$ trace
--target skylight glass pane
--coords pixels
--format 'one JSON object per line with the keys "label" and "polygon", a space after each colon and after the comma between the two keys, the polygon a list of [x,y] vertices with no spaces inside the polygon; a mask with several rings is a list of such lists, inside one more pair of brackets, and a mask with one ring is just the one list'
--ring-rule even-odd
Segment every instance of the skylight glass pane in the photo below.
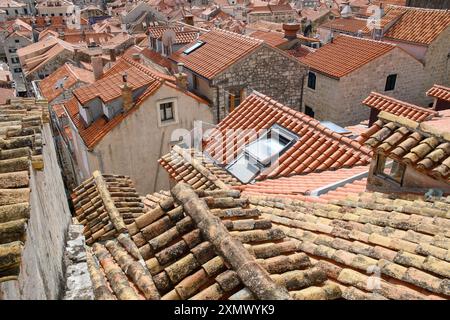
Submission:
{"label": "skylight glass pane", "polygon": [[345,133],[350,133],[350,131],[332,122],[328,121],[321,121],[320,123],[324,126],[333,131],[340,134]]}
{"label": "skylight glass pane", "polygon": [[275,156],[285,148],[285,144],[281,143],[277,138],[263,138],[250,144],[246,149],[248,153],[260,162],[266,164]]}
{"label": "skylight glass pane", "polygon": [[258,173],[259,172],[259,168],[253,165],[242,155],[237,159],[237,160],[227,167],[227,169],[231,174],[237,178],[243,183],[247,183],[251,181]]}
{"label": "skylight glass pane", "polygon": [[198,40],[195,44],[183,51],[183,53],[187,55],[188,54],[189,54],[197,49],[203,45],[205,43],[202,41]]}

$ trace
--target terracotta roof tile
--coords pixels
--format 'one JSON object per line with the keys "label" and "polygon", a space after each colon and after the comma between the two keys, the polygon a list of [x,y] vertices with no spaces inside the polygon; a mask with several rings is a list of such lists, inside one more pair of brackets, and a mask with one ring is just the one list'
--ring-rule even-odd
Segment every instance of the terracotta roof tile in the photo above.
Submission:
{"label": "terracotta roof tile", "polygon": [[[205,152],[221,165],[228,164],[237,157],[245,146],[256,138],[256,134],[277,124],[287,128],[299,136],[299,140],[290,148],[295,152],[288,151],[280,156],[276,165],[257,176],[257,180],[262,180],[266,178],[276,178],[298,174],[305,174],[310,172],[349,167],[356,165],[367,165],[371,159],[371,152],[359,143],[334,132],[320,124],[320,122],[290,108],[260,93],[255,92],[247,98],[217,126],[218,133],[227,138],[223,143],[221,139],[212,138],[205,142]],[[239,129],[245,131],[234,133],[240,135],[224,135],[226,131],[232,129]],[[328,146],[325,150],[318,152],[324,145]],[[326,159],[332,159],[324,166]],[[352,158],[351,164],[346,161]]]}
{"label": "terracotta roof tile", "polygon": [[200,189],[213,190],[219,188],[225,188],[225,185],[240,185],[239,181],[225,170],[216,166],[211,160],[207,158],[200,152],[194,149],[183,149],[177,146],[174,146],[171,151],[160,159],[158,161],[165,170],[169,173],[170,177],[176,181],[182,181],[191,185],[196,189]]}
{"label": "terracotta roof tile", "polygon": [[259,30],[250,34],[251,37],[262,40],[268,44],[274,47],[277,47],[290,41],[285,38],[284,39],[284,34],[280,32],[270,31],[265,31]]}
{"label": "terracotta roof tile", "polygon": [[[450,299],[450,292],[446,285],[450,276],[448,271],[450,267],[447,254],[449,246],[450,198],[435,198],[426,202],[420,197],[391,197],[383,194],[366,192],[356,196],[352,194],[345,199],[335,200],[323,203],[283,199],[272,197],[249,197],[251,207],[259,209],[262,213],[262,217],[270,220],[283,230],[289,238],[302,240],[301,250],[309,256],[317,266],[327,273],[328,281],[334,281],[339,284],[344,299]],[[382,273],[379,282],[370,284],[372,279],[367,271],[374,267]]]}
{"label": "terracotta roof tile", "polygon": [[0,106],[0,138],[1,142],[0,161],[0,276],[0,282],[18,279],[21,267],[22,254],[27,236],[27,223],[30,216],[31,206],[30,192],[32,187],[30,177],[38,174],[33,170],[43,170],[44,163],[43,154],[44,147],[42,133],[44,123],[49,121],[47,103],[39,103],[32,99],[12,99],[11,104]]}
{"label": "terracotta roof tile", "polygon": [[69,63],[65,63],[64,65],[59,68],[54,72],[40,82],[39,85],[41,92],[46,99],[50,102],[52,101],[66,90],[70,89],[74,85],[78,82],[85,84],[89,84],[94,82],[94,78],[93,73],[87,70],[79,68]]}
{"label": "terracotta roof tile", "polygon": [[435,84],[432,88],[428,90],[426,94],[429,96],[436,98],[440,100],[444,100],[448,102],[450,102],[450,88],[440,85]]}
{"label": "terracotta roof tile", "polygon": [[141,52],[142,55],[153,62],[170,70],[172,69],[172,64],[169,59],[163,56],[159,53],[155,51],[148,48],[144,48]]}
{"label": "terracotta roof tile", "polygon": [[392,44],[384,42],[348,36],[344,35],[340,35],[334,39],[332,43],[329,43],[310,54],[304,57],[300,58],[300,61],[308,65],[313,70],[338,78],[342,77],[356,70],[370,62],[382,56],[397,47]]}
{"label": "terracotta roof tile", "polygon": [[438,128],[434,127],[427,121],[420,123],[414,122],[408,119],[382,112],[379,116],[379,120],[375,123],[379,129],[370,136],[365,142],[366,145],[388,156],[414,168],[434,178],[448,182],[450,181],[450,137],[449,132],[442,131]]}
{"label": "terracotta roof tile", "polygon": [[434,110],[421,107],[387,96],[375,92],[371,92],[371,93],[362,103],[369,107],[376,109],[380,111],[385,111],[393,114],[399,116],[405,117],[412,120],[419,122],[423,121],[428,120],[436,116],[438,116],[438,112]]}
{"label": "terracotta roof tile", "polygon": [[[234,187],[243,192],[244,195],[248,194],[259,195],[275,196],[283,198],[285,197],[310,201],[321,200],[316,193],[320,189],[327,187],[331,189],[319,197],[321,198],[330,195],[334,191],[343,191],[339,186],[345,181],[355,176],[367,173],[369,169],[368,166],[354,166],[356,167],[319,172],[315,172],[304,175],[296,175],[289,177],[283,177],[276,179],[269,179],[262,181],[258,181],[253,184],[248,184]],[[358,189],[357,193],[365,191],[365,183],[357,182]],[[348,182],[349,191],[352,185],[350,179]],[[358,181],[364,178],[362,176]]]}
{"label": "terracotta roof tile", "polygon": [[175,44],[186,44],[190,43],[195,40],[199,37],[199,32],[192,28],[177,26],[168,27],[166,26],[153,26],[148,28],[148,33],[151,38],[161,39],[163,34],[167,30],[174,30],[176,38],[175,39]]}
{"label": "terracotta roof tile", "polygon": [[109,102],[121,96],[121,91],[120,86],[123,82],[122,75],[126,72],[128,76],[127,80],[130,86],[132,86],[133,90],[147,86],[159,81],[158,77],[154,74],[146,72],[131,64],[124,58],[118,61],[115,66],[108,70],[101,79],[97,80],[91,85],[78,88],[73,91],[73,93],[82,104],[83,104],[93,99],[98,97],[104,102]]}
{"label": "terracotta roof tile", "polygon": [[391,39],[427,45],[431,44],[450,24],[450,10],[425,9],[421,8],[405,7],[387,6],[386,13],[388,14],[390,10],[398,11],[402,12],[401,17],[385,32],[384,37]]}
{"label": "terracotta roof tile", "polygon": [[357,34],[356,33],[361,30],[364,33],[365,28],[367,24],[367,20],[363,19],[351,18],[338,18],[320,25],[320,28],[329,29],[345,32],[353,33]]}
{"label": "terracotta roof tile", "polygon": [[199,40],[205,43],[197,49],[187,55],[182,52],[192,46],[194,42],[182,48],[178,51],[172,54],[170,58],[174,61],[184,63],[185,67],[202,76],[209,79],[212,78],[230,66],[261,45],[263,41],[246,36],[223,30],[216,29],[200,35]]}
{"label": "terracotta roof tile", "polygon": [[[300,242],[296,240],[286,240],[286,235],[273,224],[261,218],[259,210],[249,210],[248,201],[235,190],[195,191],[187,185],[178,184],[169,192],[164,191],[146,196],[143,200],[147,212],[134,218],[118,236],[106,237],[106,242],[99,236],[94,241],[88,230],[87,242],[93,243],[86,256],[96,299],[233,299],[264,299],[313,298],[313,294],[308,292],[308,287],[314,288],[314,295],[320,294],[323,299],[340,298],[340,288],[335,284],[327,283],[324,270],[310,268],[311,260],[303,253],[298,252]],[[76,205],[86,226],[102,215],[84,204],[92,196],[82,196],[92,190],[89,179],[87,185],[79,188],[80,195]],[[112,215],[118,217],[118,222],[121,216],[109,213],[119,209],[125,214],[129,214],[132,208],[116,207],[114,203],[106,215],[106,230],[97,232],[105,237],[110,229],[115,234]],[[204,228],[205,223],[215,228]],[[183,206],[188,200],[191,206]]]}

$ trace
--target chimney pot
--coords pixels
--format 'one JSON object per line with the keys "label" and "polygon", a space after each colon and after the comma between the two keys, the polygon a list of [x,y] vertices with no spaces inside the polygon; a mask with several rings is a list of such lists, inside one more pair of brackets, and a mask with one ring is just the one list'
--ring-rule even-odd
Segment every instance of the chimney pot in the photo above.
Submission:
{"label": "chimney pot", "polygon": [[300,29],[300,25],[296,23],[284,23],[282,26],[284,33],[284,37],[289,40],[293,40],[297,38],[297,33]]}
{"label": "chimney pot", "polygon": [[120,86],[122,94],[123,106],[123,111],[126,112],[130,110],[132,108],[133,104],[132,90],[132,86],[128,85],[127,79],[127,75],[125,72],[122,76],[123,80],[123,85]]}
{"label": "chimney pot", "polygon": [[180,72],[176,74],[175,73],[176,83],[177,87],[178,87],[183,90],[187,90],[188,85],[187,74]]}
{"label": "chimney pot", "polygon": [[188,15],[190,14],[184,16],[184,23],[188,24],[189,25],[194,26],[194,16],[192,15]]}

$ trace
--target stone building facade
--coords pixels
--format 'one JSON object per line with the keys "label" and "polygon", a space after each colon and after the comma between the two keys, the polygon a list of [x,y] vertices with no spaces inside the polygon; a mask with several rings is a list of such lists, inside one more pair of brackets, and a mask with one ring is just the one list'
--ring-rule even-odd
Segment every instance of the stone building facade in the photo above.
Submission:
{"label": "stone building facade", "polygon": [[[429,46],[426,52],[424,60],[424,80],[422,90],[420,91],[424,93],[436,83],[448,86],[450,85],[450,60],[449,56],[450,52],[450,26],[445,29]],[[433,102],[430,98],[423,94],[419,102],[429,105]]]}
{"label": "stone building facade", "polygon": [[[328,75],[312,71],[316,77],[316,86],[314,90],[308,87],[306,80],[304,84],[304,101],[302,109],[306,114],[309,107],[314,113],[314,119],[331,121],[341,126],[346,126],[358,123],[369,118],[370,110],[361,103],[373,90],[402,100],[414,103],[421,100],[423,93],[423,64],[400,48],[395,48],[386,54],[366,64],[345,76],[340,78],[334,78]],[[392,74],[397,75],[394,91],[385,91],[387,77]]]}
{"label": "stone building facade", "polygon": [[[233,65],[214,79],[212,84],[223,83],[222,85],[218,85],[219,109],[219,118],[222,119],[230,112],[230,108],[228,96],[230,92],[244,89],[244,94],[242,98],[250,94],[255,90],[271,97],[283,104],[291,107],[296,110],[300,110],[302,95],[301,91],[303,78],[307,70],[305,66],[289,56],[284,54],[281,50],[273,49],[265,45],[258,49],[246,58]],[[217,117],[217,108],[213,108],[216,119]]]}

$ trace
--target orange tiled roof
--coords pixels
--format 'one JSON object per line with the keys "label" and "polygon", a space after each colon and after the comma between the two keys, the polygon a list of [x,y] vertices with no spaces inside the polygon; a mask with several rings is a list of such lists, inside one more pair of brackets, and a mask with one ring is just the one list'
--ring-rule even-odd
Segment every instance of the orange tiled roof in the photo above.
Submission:
{"label": "orange tiled roof", "polygon": [[435,84],[432,88],[428,90],[426,94],[429,96],[450,102],[450,88],[440,85]]}
{"label": "orange tiled roof", "polygon": [[298,58],[304,57],[312,52],[316,51],[315,50],[307,46],[301,45],[293,49],[291,49],[286,51],[288,54]]}
{"label": "orange tiled roof", "polygon": [[158,81],[159,81],[157,77],[134,66],[129,63],[124,59],[120,59],[113,68],[109,69],[102,78],[96,81],[91,85],[78,88],[73,91],[73,93],[82,104],[83,104],[93,99],[98,97],[104,102],[109,102],[121,96],[121,90],[120,86],[123,82],[122,75],[126,72],[128,76],[127,80],[129,85],[135,90]]}
{"label": "orange tiled roof", "polygon": [[[356,175],[368,172],[369,168],[368,166],[356,166],[352,168],[342,168],[337,170],[333,170],[320,172],[315,172],[304,175],[297,175],[289,177],[283,177],[276,179],[268,179],[263,181],[259,181],[253,184],[249,184],[233,187],[240,190],[245,194],[250,194],[267,195],[294,198],[305,200],[309,197],[311,201],[318,199],[309,195],[318,189],[343,181]],[[363,188],[359,187],[357,192],[361,192],[365,190],[365,184]],[[338,187],[332,189],[337,191]]]}
{"label": "orange tiled roof", "polygon": [[263,41],[246,36],[227,31],[215,29],[200,36],[198,40],[202,40],[205,44],[194,51],[187,55],[182,52],[194,44],[194,43],[189,44],[171,55],[170,59],[179,62],[184,63],[185,67],[206,78],[210,79],[217,75],[255,49],[264,43]]}
{"label": "orange tiled roof", "polygon": [[164,26],[153,26],[148,28],[148,32],[150,37],[158,39],[161,39],[163,34],[167,30],[174,30],[176,37],[175,44],[186,44],[191,42],[198,38],[199,32],[193,29],[188,28],[179,26],[170,26],[172,27]]}
{"label": "orange tiled roof", "polygon": [[367,24],[367,21],[363,19],[358,19],[352,18],[348,19],[344,18],[337,18],[339,19],[332,20],[320,25],[320,28],[336,30],[345,32],[356,33],[360,30],[364,32],[364,30]]}
{"label": "orange tiled roof", "polygon": [[68,63],[66,63],[54,72],[39,83],[40,90],[44,97],[50,102],[60,95],[63,91],[70,88],[79,81],[85,83],[94,83],[94,78],[93,73],[87,70],[79,68]]}
{"label": "orange tiled roof", "polygon": [[[450,265],[446,255],[448,251],[449,213],[449,199],[442,197],[424,201],[423,195],[416,198],[386,195],[378,193],[365,192],[360,195],[341,200],[334,200],[329,203],[309,203],[302,201],[260,197],[249,197],[250,204],[263,212],[263,217],[275,223],[289,236],[301,241],[301,250],[317,262],[316,266],[325,270],[329,280],[338,283],[342,292],[342,298],[354,300],[364,299],[429,300],[433,299],[446,300],[450,297],[448,288]],[[373,276],[371,271],[377,270],[381,276]]]}
{"label": "orange tiled roof", "polygon": [[[101,117],[85,128],[79,112],[78,100],[74,97],[64,104],[68,114],[72,120],[77,129],[78,133],[84,142],[87,148],[91,149],[94,146],[111,130],[130,114],[136,110],[136,107],[132,108],[127,112],[120,113],[108,121],[105,117]],[[143,96],[147,97],[151,95],[162,85],[162,81],[153,81],[140,97],[139,101],[135,101],[137,106],[144,100]]]}
{"label": "orange tiled roof", "polygon": [[[255,92],[248,97],[215,128],[228,139],[222,143],[220,139],[214,140],[214,135],[206,144],[205,151],[220,164],[227,164],[238,156],[245,145],[256,139],[255,135],[249,132],[237,132],[233,135],[224,135],[228,129],[250,129],[259,133],[265,129],[269,129],[272,125],[277,124],[291,131],[299,136],[299,140],[289,149],[279,157],[277,166],[258,176],[256,180],[262,180],[266,178],[275,178],[328,170],[333,170],[368,164],[371,160],[371,152],[359,143],[332,131],[320,124],[320,122],[288,107],[262,94]],[[239,137],[234,136],[239,133]]]}
{"label": "orange tiled roof", "polygon": [[432,120],[419,123],[402,117],[393,115],[386,112],[381,112],[377,121],[372,126],[364,136],[369,138],[363,143],[367,146],[403,163],[436,179],[450,182],[450,141],[449,128],[450,118],[446,118],[444,123],[436,123]]}
{"label": "orange tiled roof", "polygon": [[63,104],[56,104],[52,106],[51,107],[55,113],[55,115],[59,118],[63,117],[65,114],[65,110]]}
{"label": "orange tiled roof", "polygon": [[300,61],[308,65],[312,70],[329,75],[336,78],[342,77],[356,70],[370,62],[382,56],[397,47],[395,45],[384,42],[372,40],[353,37],[345,35],[341,35],[333,40],[333,43],[329,43],[310,54],[304,57],[300,58]]}
{"label": "orange tiled roof", "polygon": [[113,35],[109,33],[101,32],[102,33],[92,32],[71,31],[65,33],[63,38],[65,42],[74,43],[85,42],[87,43],[94,42],[98,44],[102,44],[108,42],[112,37],[113,39]]}
{"label": "orange tiled roof", "polygon": [[141,52],[142,55],[146,58],[157,64],[166,68],[171,71],[172,66],[171,62],[167,58],[163,56],[159,53],[155,51],[148,48],[144,48]]}
{"label": "orange tiled roof", "polygon": [[268,44],[274,47],[284,44],[289,41],[290,40],[288,40],[284,38],[284,34],[280,32],[258,30],[252,33],[251,32],[251,37],[262,40]]}
{"label": "orange tiled roof", "polygon": [[402,16],[385,32],[384,37],[391,39],[428,45],[432,43],[446,28],[450,26],[450,10],[444,10],[430,9],[388,6],[387,12],[390,10],[402,10],[403,12]]}
{"label": "orange tiled roof", "polygon": [[420,122],[423,121],[428,120],[438,115],[437,111],[421,107],[387,96],[380,94],[376,92],[372,92],[362,103],[369,107],[376,109],[380,111],[385,111],[395,115],[405,117],[412,120]]}

